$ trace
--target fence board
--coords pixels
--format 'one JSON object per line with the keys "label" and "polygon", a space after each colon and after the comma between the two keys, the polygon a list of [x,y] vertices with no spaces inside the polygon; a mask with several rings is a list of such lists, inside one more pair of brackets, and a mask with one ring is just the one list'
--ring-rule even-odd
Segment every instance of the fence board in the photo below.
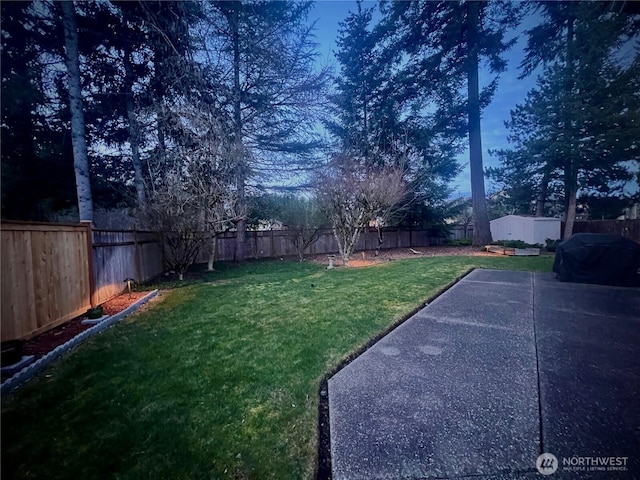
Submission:
{"label": "fence board", "polygon": [[126,285],[125,279],[131,278],[138,282],[143,282],[163,272],[161,248],[156,235],[149,232],[93,230],[93,255],[95,286],[95,302],[100,304],[121,293]]}
{"label": "fence board", "polygon": [[621,235],[640,243],[640,220],[632,219],[626,220],[600,220],[578,221],[574,223],[573,233],[605,233]]}
{"label": "fence board", "polygon": [[86,225],[64,225],[24,224],[2,223],[2,292],[2,341],[28,338],[62,323],[84,312],[90,305],[90,293],[88,259],[86,244],[89,231]]}
{"label": "fence board", "polygon": [[[247,242],[249,255],[255,258],[273,258],[293,256],[297,253],[293,244],[290,239],[287,231],[279,230],[270,230],[268,231],[259,231],[247,232]],[[408,231],[395,228],[385,228],[383,232],[382,249],[420,247],[424,247],[434,244],[433,239],[429,238],[428,232],[423,230]],[[332,231],[325,229],[320,235],[317,241],[304,251],[306,255],[333,254],[339,250]],[[236,232],[227,232],[218,236],[217,261],[233,261],[235,257]],[[378,247],[377,231],[373,228],[367,228],[360,236],[355,251],[373,250]],[[210,251],[210,247],[207,244],[198,257],[195,263],[203,263],[207,261]]]}
{"label": "fence board", "polygon": [[[163,272],[162,250],[157,233],[117,230],[90,230],[88,225],[9,222],[2,224],[1,232],[2,290],[2,340],[25,339],[54,327],[85,312],[93,302],[100,304],[122,292],[126,286],[125,278],[131,278],[143,282]],[[297,251],[285,230],[247,232],[247,253],[256,258],[295,256]],[[407,231],[389,227],[383,231],[382,249],[429,246],[432,241],[426,231]],[[235,257],[236,232],[227,232],[217,237],[216,260],[232,261]],[[338,248],[331,229],[321,232],[318,240],[305,251],[307,255],[336,253]],[[368,227],[361,235],[356,250],[372,250],[378,247],[377,230]],[[208,262],[211,247],[207,241],[196,262]]]}

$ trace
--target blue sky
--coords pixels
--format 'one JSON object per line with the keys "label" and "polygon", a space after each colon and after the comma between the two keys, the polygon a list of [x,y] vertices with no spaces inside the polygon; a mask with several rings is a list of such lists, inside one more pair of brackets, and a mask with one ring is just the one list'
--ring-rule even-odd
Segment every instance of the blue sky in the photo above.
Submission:
{"label": "blue sky", "polygon": [[[483,156],[484,166],[492,166],[497,164],[496,159],[489,157],[488,150],[507,147],[508,143],[506,139],[507,132],[504,126],[504,121],[509,119],[509,112],[518,104],[523,102],[527,92],[535,85],[535,77],[531,76],[520,81],[517,77],[520,73],[518,66],[524,55],[525,35],[518,35],[519,32],[513,32],[507,38],[519,37],[516,45],[507,53],[508,69],[500,77],[498,88],[491,104],[483,111],[482,132]],[[319,44],[320,58],[323,63],[336,64],[333,53],[336,49],[336,41],[339,22],[357,8],[355,0],[321,0],[315,2],[314,11],[310,14],[311,19],[316,20],[316,36]],[[468,163],[468,150],[459,156],[459,162],[464,168],[454,183],[457,195],[470,196],[470,183]],[[525,19],[519,31],[530,28],[537,23],[537,18],[530,17]],[[481,82],[488,83],[493,77],[482,71],[480,75]],[[376,5],[377,1],[363,1],[363,7],[368,7]],[[486,188],[491,188],[487,181]]]}

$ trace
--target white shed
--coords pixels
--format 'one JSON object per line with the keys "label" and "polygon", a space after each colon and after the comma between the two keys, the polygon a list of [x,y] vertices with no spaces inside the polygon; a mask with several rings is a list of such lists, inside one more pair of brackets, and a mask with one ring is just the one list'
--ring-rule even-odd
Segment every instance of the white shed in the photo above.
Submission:
{"label": "white shed", "polygon": [[509,240],[520,240],[530,244],[539,244],[544,245],[546,239],[556,240],[561,238],[561,222],[559,218],[508,215],[491,221],[490,226],[492,237],[494,241]]}

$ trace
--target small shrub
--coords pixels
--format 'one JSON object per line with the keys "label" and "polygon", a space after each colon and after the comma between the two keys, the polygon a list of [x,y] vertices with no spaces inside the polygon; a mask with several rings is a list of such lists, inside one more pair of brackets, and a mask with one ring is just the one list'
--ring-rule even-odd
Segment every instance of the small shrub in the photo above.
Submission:
{"label": "small shrub", "polygon": [[542,248],[542,245],[538,244],[530,244],[525,242],[521,240],[503,240],[497,242],[504,247],[509,248],[527,249],[528,248]]}
{"label": "small shrub", "polygon": [[101,306],[96,306],[98,307],[91,308],[87,310],[86,314],[89,319],[97,319],[101,318],[104,314],[103,307]]}
{"label": "small shrub", "polygon": [[554,240],[547,238],[545,241],[545,248],[547,252],[555,252],[558,244],[559,244],[561,240],[560,239]]}
{"label": "small shrub", "polygon": [[451,246],[471,246],[472,244],[472,239],[466,238],[461,238],[463,239],[450,240],[450,241],[446,243]]}

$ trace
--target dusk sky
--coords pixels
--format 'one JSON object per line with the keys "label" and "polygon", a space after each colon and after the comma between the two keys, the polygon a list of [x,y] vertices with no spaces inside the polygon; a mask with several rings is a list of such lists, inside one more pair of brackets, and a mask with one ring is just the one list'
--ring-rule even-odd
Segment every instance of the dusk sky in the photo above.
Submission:
{"label": "dusk sky", "polygon": [[[521,80],[517,78],[520,73],[518,67],[524,55],[523,51],[526,41],[525,35],[519,35],[518,43],[507,53],[508,65],[508,70],[501,75],[497,91],[490,105],[483,111],[482,124],[482,138],[484,167],[498,164],[496,159],[489,157],[488,149],[502,148],[508,146],[506,139],[507,132],[504,126],[504,121],[509,119],[509,113],[518,103],[522,103],[526,94],[535,84],[535,75]],[[337,73],[338,67],[333,53],[336,49],[336,42],[339,22],[346,18],[350,11],[356,11],[356,0],[321,0],[315,2],[315,7],[309,18],[316,21],[316,34],[322,62],[334,65]],[[470,196],[469,159],[468,150],[459,156],[459,163],[465,167],[455,181],[456,195]],[[525,19],[519,31],[530,28],[536,24],[538,19],[534,17]],[[480,80],[486,84],[492,77],[480,71]],[[378,1],[363,1],[364,8],[377,5]],[[508,34],[507,39],[513,38],[518,32]],[[491,190],[491,185],[486,181],[487,192]]]}

